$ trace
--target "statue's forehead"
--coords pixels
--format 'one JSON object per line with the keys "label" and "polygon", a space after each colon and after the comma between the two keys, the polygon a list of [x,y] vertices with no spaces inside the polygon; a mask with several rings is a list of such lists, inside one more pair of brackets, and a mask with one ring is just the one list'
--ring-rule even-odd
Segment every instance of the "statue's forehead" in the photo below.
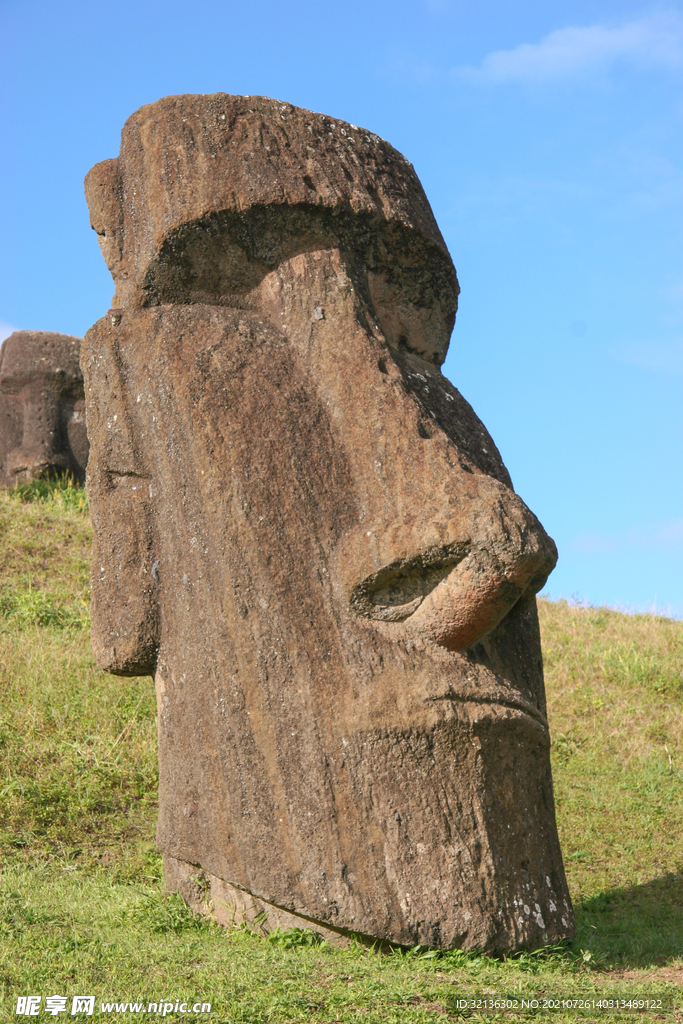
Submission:
{"label": "statue's forehead", "polygon": [[116,281],[118,305],[199,302],[238,305],[233,296],[253,289],[263,274],[299,252],[338,247],[373,273],[409,279],[409,299],[419,307],[430,306],[437,282],[440,306],[451,328],[457,302],[458,285],[453,264],[419,180],[410,162],[378,136],[348,123],[262,97],[220,95],[168,97],[138,110],[124,125],[119,157],[94,166],[85,181],[92,226],[99,233],[106,261]]}
{"label": "statue's forehead", "polygon": [[264,97],[220,95],[192,95],[168,97],[140,109],[130,117],[123,128],[119,165],[121,174],[129,180],[146,181],[148,208],[154,223],[148,226],[157,241],[172,225],[193,220],[215,210],[231,210],[242,213],[257,206],[311,206],[323,209],[346,210],[402,225],[446,249],[424,191],[410,162],[378,136],[348,123]]}
{"label": "statue's forehead", "polygon": [[81,380],[82,376],[79,364],[80,338],[51,332],[33,331],[17,331],[6,339],[0,350],[0,383],[9,382],[16,384],[27,384],[34,380],[54,378],[61,380]]}

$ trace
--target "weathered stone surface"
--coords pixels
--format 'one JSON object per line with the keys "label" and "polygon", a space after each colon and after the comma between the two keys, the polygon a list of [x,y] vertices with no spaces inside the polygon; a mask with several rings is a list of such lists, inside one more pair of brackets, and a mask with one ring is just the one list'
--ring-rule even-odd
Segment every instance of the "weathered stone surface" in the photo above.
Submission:
{"label": "weathered stone surface", "polygon": [[539,945],[572,933],[573,921],[555,825],[540,645],[534,596],[556,561],[556,547],[513,489],[496,447],[475,413],[440,371],[454,320],[458,288],[452,263],[412,166],[385,142],[356,127],[271,100],[222,95],[170,97],[136,112],[124,126],[120,158],[95,166],[85,182],[92,220],[117,287],[113,309],[88,332],[82,349],[91,449],[88,484],[95,531],[92,588],[93,647],[100,666],[117,674],[155,674],[159,714],[160,802],[158,837],[168,883],[197,903],[195,876],[204,873],[217,906],[268,907],[275,918],[405,944],[506,950]]}
{"label": "weathered stone surface", "polygon": [[5,486],[67,471],[80,481],[84,481],[88,456],[83,379],[79,366],[80,338],[56,333],[39,331],[16,331],[5,340],[0,350],[0,484]]}

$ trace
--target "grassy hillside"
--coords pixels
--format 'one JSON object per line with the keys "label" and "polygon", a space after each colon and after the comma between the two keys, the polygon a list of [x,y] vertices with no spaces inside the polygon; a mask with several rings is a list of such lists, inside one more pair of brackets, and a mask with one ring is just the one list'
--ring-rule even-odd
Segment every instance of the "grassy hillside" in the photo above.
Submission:
{"label": "grassy hillside", "polygon": [[[156,813],[156,748],[154,691],[151,679],[118,679],[101,673],[93,664],[88,641],[88,571],[90,530],[85,492],[67,486],[42,484],[0,496],[0,847],[0,1018],[12,1017],[18,995],[96,994],[96,1017],[104,1001],[209,1000],[214,1020],[237,1022],[419,1022],[454,1019],[470,1012],[458,1002],[475,995],[520,1002],[522,997],[678,997],[683,975],[683,622],[540,602],[553,747],[553,761],[559,828],[579,926],[576,941],[564,947],[502,960],[455,953],[440,956],[420,950],[387,956],[355,945],[345,951],[311,943],[310,933],[289,932],[265,939],[243,930],[228,932],[193,917],[177,897],[164,894],[154,836]],[[598,1019],[601,1010],[575,1008],[539,1014],[539,1020]],[[649,1014],[649,1019],[682,1019],[681,1011]]]}

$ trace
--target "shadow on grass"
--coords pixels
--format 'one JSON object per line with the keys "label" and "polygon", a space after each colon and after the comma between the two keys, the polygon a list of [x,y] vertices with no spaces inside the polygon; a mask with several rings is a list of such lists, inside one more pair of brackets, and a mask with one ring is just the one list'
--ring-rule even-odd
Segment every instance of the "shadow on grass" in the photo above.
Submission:
{"label": "shadow on grass", "polygon": [[578,947],[590,949],[596,958],[608,965],[631,967],[659,966],[672,958],[683,956],[683,872],[667,874],[638,886],[610,890],[576,902],[577,933],[573,944]]}

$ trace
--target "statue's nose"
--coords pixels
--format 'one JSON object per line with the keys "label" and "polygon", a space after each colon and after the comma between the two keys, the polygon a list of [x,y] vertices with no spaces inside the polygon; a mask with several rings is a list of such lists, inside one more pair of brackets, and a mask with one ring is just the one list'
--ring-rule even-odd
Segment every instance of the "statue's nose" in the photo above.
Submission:
{"label": "statue's nose", "polygon": [[22,443],[8,454],[7,469],[9,476],[18,479],[34,479],[63,472],[69,465],[69,457],[65,447],[60,411],[61,397],[59,389],[43,381],[35,381],[25,386],[21,395],[24,418]]}
{"label": "statue's nose", "polygon": [[339,564],[350,605],[359,616],[387,623],[402,623],[407,633],[427,638],[451,650],[466,649],[494,628],[523,596],[531,596],[543,586],[557,559],[556,546],[533,514],[511,489],[489,476],[468,474],[458,481],[460,486],[456,507],[443,500],[441,507],[426,505],[416,514],[380,521],[349,534],[340,544]]}
{"label": "statue's nose", "polygon": [[495,536],[490,547],[475,548],[430,591],[412,617],[411,626],[414,631],[451,650],[463,650],[479,640],[500,622],[523,595],[531,596],[540,590],[558,559],[554,543],[538,523],[538,529],[528,531],[524,544],[497,546]]}

